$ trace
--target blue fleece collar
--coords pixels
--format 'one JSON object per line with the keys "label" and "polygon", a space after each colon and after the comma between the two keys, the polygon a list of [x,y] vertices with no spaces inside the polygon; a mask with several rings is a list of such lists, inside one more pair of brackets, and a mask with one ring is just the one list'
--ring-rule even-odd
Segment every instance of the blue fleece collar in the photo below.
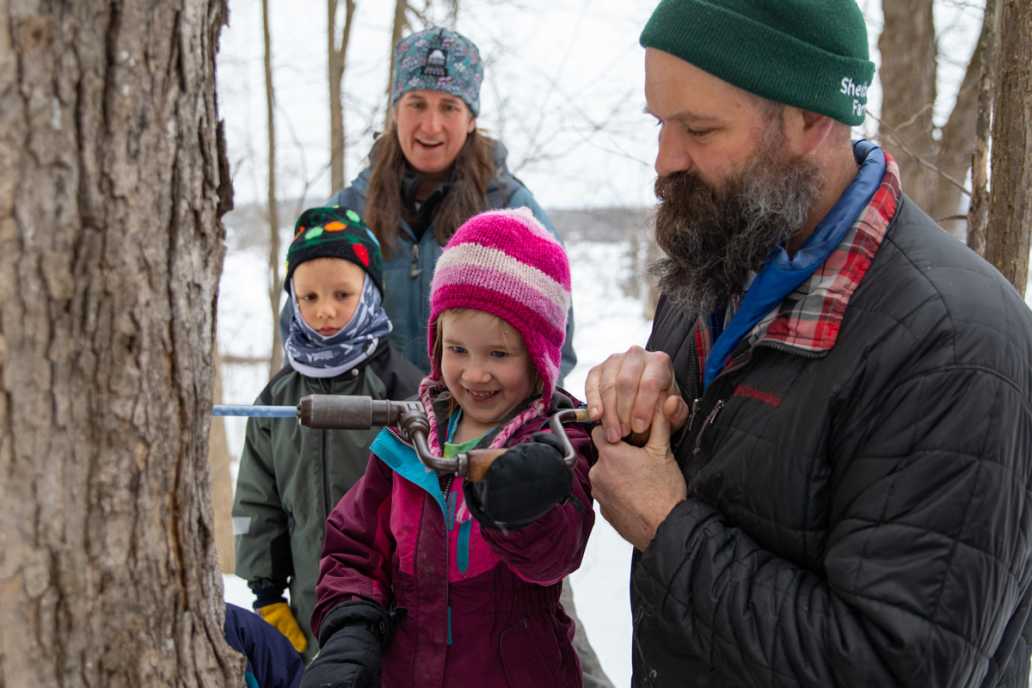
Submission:
{"label": "blue fleece collar", "polygon": [[724,367],[728,358],[741,339],[747,335],[760,320],[811,277],[840,244],[868,204],[882,181],[886,167],[885,155],[877,145],[867,139],[854,142],[854,155],[860,167],[857,175],[801,248],[791,257],[783,245],[774,248],[743,297],[735,314],[717,338],[706,360],[704,375],[704,389],[708,387]]}

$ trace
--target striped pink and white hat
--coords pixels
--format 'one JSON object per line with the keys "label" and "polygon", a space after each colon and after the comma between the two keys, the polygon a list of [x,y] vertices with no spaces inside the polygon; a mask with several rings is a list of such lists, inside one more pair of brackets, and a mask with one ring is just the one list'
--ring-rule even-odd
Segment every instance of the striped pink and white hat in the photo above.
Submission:
{"label": "striped pink and white hat", "polygon": [[542,401],[548,405],[558,377],[571,294],[569,262],[564,248],[533,216],[528,208],[484,212],[471,218],[458,228],[447,244],[436,265],[431,287],[428,329],[428,349],[432,367],[430,378],[441,379],[440,362],[433,360],[438,316],[448,309],[473,309],[489,313],[504,320],[521,334],[530,357],[543,382]]}

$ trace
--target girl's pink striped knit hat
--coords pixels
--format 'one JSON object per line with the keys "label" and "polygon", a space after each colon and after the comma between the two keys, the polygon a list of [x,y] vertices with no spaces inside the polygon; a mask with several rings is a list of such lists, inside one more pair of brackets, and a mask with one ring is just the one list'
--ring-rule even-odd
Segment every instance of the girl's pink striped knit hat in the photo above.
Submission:
{"label": "girl's pink striped knit hat", "polygon": [[548,405],[558,377],[571,294],[569,261],[563,247],[533,216],[528,208],[484,212],[474,216],[458,228],[447,244],[436,265],[431,287],[430,301],[431,311],[428,323],[428,350],[432,367],[430,378],[441,380],[440,362],[434,359],[437,319],[442,312],[451,309],[473,309],[489,313],[505,321],[520,333],[543,384],[542,401]]}

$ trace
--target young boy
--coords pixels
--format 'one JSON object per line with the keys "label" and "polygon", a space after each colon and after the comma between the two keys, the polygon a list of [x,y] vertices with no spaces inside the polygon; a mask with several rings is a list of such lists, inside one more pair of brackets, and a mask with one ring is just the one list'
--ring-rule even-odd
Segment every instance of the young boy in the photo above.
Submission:
{"label": "young boy", "polygon": [[[378,430],[315,430],[284,419],[254,418],[248,420],[245,445],[240,461],[233,512],[236,541],[236,571],[256,594],[255,609],[264,619],[280,630],[308,662],[317,650],[309,625],[326,516],[365,470],[369,445]],[[285,284],[293,313],[284,347],[288,364],[270,381],[255,403],[263,405],[294,405],[308,393],[362,395],[380,399],[404,399],[416,393],[422,373],[387,344],[392,325],[382,307],[382,257],[376,237],[353,210],[339,207],[307,209],[297,220],[294,239],[288,250]],[[282,595],[289,584],[290,605]]]}

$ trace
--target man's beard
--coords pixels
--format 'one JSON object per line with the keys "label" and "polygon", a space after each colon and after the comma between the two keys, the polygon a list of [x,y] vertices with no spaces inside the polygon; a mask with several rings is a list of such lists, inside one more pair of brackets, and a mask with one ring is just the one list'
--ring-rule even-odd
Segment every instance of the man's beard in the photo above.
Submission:
{"label": "man's beard", "polygon": [[712,188],[690,172],[679,172],[656,179],[655,191],[660,203],[656,218],[656,241],[667,255],[652,266],[651,273],[658,278],[660,290],[678,304],[701,316],[707,316],[719,307],[725,307],[731,298],[742,294],[750,272],[759,270],[773,248],[790,240],[803,226],[821,190],[822,177],[816,165],[807,159],[790,159],[782,153],[783,136],[778,126],[773,123],[764,136],[760,148],[743,169],[727,179],[721,189]]}

